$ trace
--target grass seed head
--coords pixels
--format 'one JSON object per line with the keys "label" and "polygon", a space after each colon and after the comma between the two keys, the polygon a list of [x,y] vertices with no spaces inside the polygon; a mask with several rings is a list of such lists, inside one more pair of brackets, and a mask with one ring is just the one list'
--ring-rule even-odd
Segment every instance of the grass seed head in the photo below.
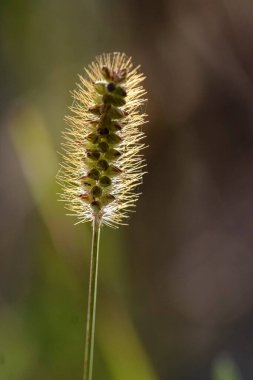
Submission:
{"label": "grass seed head", "polygon": [[93,221],[95,217],[103,224],[114,226],[124,224],[124,220],[128,217],[128,213],[135,205],[138,195],[134,190],[142,181],[144,162],[141,152],[145,145],[143,141],[144,134],[140,128],[145,122],[146,115],[142,112],[146,93],[141,84],[144,79],[143,75],[139,70],[139,66],[134,67],[131,60],[124,53],[102,54],[86,69],[86,77],[79,76],[80,82],[73,94],[73,103],[70,109],[72,114],[65,118],[68,126],[63,133],[63,158],[58,176],[62,189],[60,197],[66,204],[66,208],[71,211],[71,215],[77,216],[79,222]]}

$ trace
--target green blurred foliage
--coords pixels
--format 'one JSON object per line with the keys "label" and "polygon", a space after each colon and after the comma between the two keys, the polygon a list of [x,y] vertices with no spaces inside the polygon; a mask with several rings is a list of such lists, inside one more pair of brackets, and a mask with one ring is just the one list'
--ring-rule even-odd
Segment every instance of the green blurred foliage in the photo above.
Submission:
{"label": "green blurred foliage", "polygon": [[240,375],[239,369],[237,367],[235,363],[230,357],[225,355],[221,355],[220,357],[216,359],[213,365],[213,373],[212,380],[242,380],[242,378]]}

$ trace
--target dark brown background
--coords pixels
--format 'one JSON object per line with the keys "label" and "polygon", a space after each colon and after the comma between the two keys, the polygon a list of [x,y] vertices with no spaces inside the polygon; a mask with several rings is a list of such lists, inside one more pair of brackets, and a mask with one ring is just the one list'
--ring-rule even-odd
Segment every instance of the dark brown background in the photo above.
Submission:
{"label": "dark brown background", "polygon": [[1,128],[0,155],[1,180],[0,303],[0,378],[4,380],[82,379],[82,367],[84,322],[87,294],[90,236],[90,226],[73,226],[73,219],[65,217],[62,204],[57,203],[55,177],[59,157],[55,152],[60,150],[60,133],[64,126],[63,118],[71,101],[69,91],[86,65],[102,52],[123,51],[132,56],[135,63],[140,63],[147,78],[145,84],[149,94],[147,109],[150,121],[146,128],[148,148],[146,152],[148,167],[136,213],[132,215],[130,227],[115,231],[103,230],[102,235],[95,363],[95,379],[166,380],[251,380],[253,376],[253,240],[252,236],[253,218],[253,86],[253,3],[249,0],[109,1],[51,1],[5,1],[0,2],[0,87]]}

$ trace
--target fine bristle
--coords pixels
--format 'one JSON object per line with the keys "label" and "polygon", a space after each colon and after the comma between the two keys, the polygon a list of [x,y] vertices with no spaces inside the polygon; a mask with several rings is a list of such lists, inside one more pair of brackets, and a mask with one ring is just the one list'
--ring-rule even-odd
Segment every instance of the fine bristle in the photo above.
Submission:
{"label": "fine bristle", "polygon": [[143,156],[139,153],[146,147],[143,142],[144,134],[139,128],[145,123],[145,115],[142,110],[146,92],[140,84],[145,78],[139,71],[139,67],[133,67],[132,59],[122,53],[102,54],[86,70],[86,77],[79,76],[80,82],[72,95],[74,100],[70,109],[72,114],[65,119],[69,127],[63,132],[64,142],[62,143],[63,159],[59,173],[58,180],[62,187],[62,193],[59,198],[66,203],[66,208],[71,211],[70,215],[76,215],[79,222],[91,221],[96,217],[100,218],[101,223],[114,227],[120,224],[125,224],[124,220],[128,217],[128,213],[135,205],[139,195],[133,191],[142,182],[144,162]]}

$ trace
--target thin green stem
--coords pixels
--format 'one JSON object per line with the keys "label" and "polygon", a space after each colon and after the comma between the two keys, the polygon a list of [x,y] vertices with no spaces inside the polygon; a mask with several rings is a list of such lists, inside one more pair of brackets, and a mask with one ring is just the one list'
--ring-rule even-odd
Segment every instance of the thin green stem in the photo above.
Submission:
{"label": "thin green stem", "polygon": [[93,361],[94,341],[95,326],[96,310],[97,286],[98,268],[99,250],[100,230],[100,222],[98,218],[94,218],[93,225],[92,245],[91,256],[90,271],[89,286],[88,307],[87,314],[86,337],[85,353],[84,366],[84,380],[92,380]]}

